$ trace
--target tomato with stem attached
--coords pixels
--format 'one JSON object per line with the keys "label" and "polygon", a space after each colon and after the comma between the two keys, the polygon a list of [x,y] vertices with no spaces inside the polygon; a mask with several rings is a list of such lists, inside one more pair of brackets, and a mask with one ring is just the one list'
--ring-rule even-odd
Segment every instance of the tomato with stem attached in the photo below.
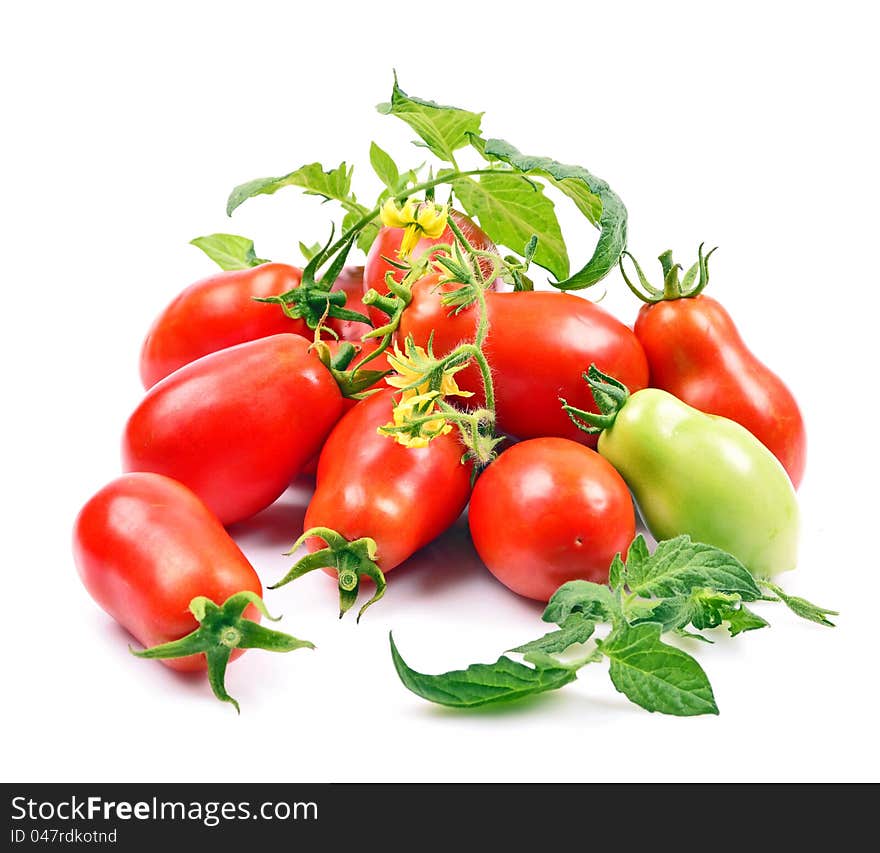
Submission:
{"label": "tomato with stem attached", "polygon": [[[551,436],[568,438],[595,447],[595,439],[578,430],[558,406],[558,397],[565,397],[588,409],[594,404],[580,376],[591,362],[621,377],[633,389],[645,388],[648,382],[648,365],[642,347],[631,330],[598,305],[575,295],[556,292],[528,291],[524,292],[485,292],[485,301],[489,332],[483,348],[494,378],[497,428],[522,439]],[[437,357],[454,350],[461,342],[473,340],[478,317],[475,305],[463,309],[447,300],[456,296],[461,284],[441,283],[442,275],[433,272],[413,284],[410,304],[401,312],[397,335],[400,341],[412,336],[416,345],[426,347],[430,340]],[[476,364],[470,364],[456,375],[461,388],[474,393],[473,405],[483,405],[482,378]]]}
{"label": "tomato with stem attached", "polygon": [[585,411],[562,401],[564,409],[581,429],[598,435],[598,451],[618,470],[632,491],[647,526],[657,541],[687,534],[695,541],[715,546],[738,558],[755,576],[765,578],[796,567],[799,515],[794,487],[782,465],[758,439],[738,423],[723,417],[704,413],[662,390],[651,388],[630,393],[623,383],[591,366],[586,374],[586,382],[601,413]]}
{"label": "tomato with stem attached", "polygon": [[[129,419],[123,438],[123,459],[125,471],[151,471],[173,477],[191,488],[226,525],[246,518],[271,504],[318,451],[343,410],[343,396],[334,373],[311,354],[309,341],[295,334],[281,334],[252,341],[208,355],[175,371],[151,389]],[[365,380],[370,385],[377,377],[367,376]]]}
{"label": "tomato with stem attached", "polygon": [[462,512],[470,496],[472,464],[461,461],[465,450],[456,430],[438,435],[423,447],[407,447],[378,432],[379,428],[393,420],[393,389],[389,388],[360,402],[342,418],[326,441],[319,457],[315,492],[305,515],[304,533],[291,552],[304,542],[311,553],[299,561],[273,589],[321,567],[338,576],[341,614],[351,607],[357,597],[361,575],[373,579],[378,586],[375,595],[361,609],[360,614],[384,593],[386,574],[449,528]]}
{"label": "tomato with stem attached", "polygon": [[159,659],[170,668],[181,671],[208,670],[210,684],[217,698],[238,706],[225,690],[224,679],[227,664],[248,648],[288,651],[313,645],[257,624],[261,615],[269,616],[260,597],[263,589],[253,567],[214,515],[187,487],[165,476],[150,473],[132,473],[112,481],[89,500],[78,515],[74,528],[74,559],[82,581],[95,601],[147,648],[138,656]]}
{"label": "tomato with stem attached", "polygon": [[517,594],[547,602],[561,584],[580,579],[607,584],[609,567],[616,553],[625,554],[635,535],[635,513],[627,485],[610,463],[593,450],[564,438],[538,438],[520,442],[501,453],[478,478],[470,501],[468,519],[474,546],[486,566],[502,583]]}
{"label": "tomato with stem attached", "polygon": [[[292,333],[311,338],[314,333],[307,320],[306,308],[319,317],[327,305],[325,291],[300,289],[303,273],[301,269],[281,263],[266,263],[253,268],[220,272],[185,288],[156,318],[143,343],[140,358],[140,374],[144,387],[148,389],[178,368],[210,353],[245,342],[282,333]],[[353,318],[347,312],[363,313],[362,292],[363,271],[361,267],[345,267],[334,282],[330,290],[345,294],[344,302],[332,309],[345,317],[326,317],[326,325],[343,339],[360,338],[371,330],[367,324]],[[279,305],[257,301],[285,294],[299,294],[303,316],[290,316]]]}
{"label": "tomato with stem attached", "polygon": [[782,380],[750,351],[729,314],[719,302],[702,293],[709,281],[708,260],[712,252],[704,256],[700,245],[697,262],[679,282],[680,267],[672,262],[671,251],[659,256],[664,272],[663,290],[651,286],[634,260],[644,290],[640,290],[623,272],[630,290],[646,303],[639,312],[634,330],[646,353],[650,367],[651,385],[669,392],[701,411],[735,420],[755,435],[782,463],[796,488],[801,483],[806,463],[806,433],[804,421],[794,396]]}

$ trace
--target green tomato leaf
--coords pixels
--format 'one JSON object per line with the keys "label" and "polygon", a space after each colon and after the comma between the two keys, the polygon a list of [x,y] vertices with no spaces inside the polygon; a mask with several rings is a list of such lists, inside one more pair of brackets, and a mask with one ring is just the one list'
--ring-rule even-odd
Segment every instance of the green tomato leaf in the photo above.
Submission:
{"label": "green tomato leaf", "polygon": [[319,243],[315,243],[308,245],[300,241],[299,246],[300,251],[307,263],[322,251],[323,246]]}
{"label": "green tomato leaf", "polygon": [[753,601],[761,597],[761,592],[750,572],[736,558],[713,546],[692,542],[689,536],[683,535],[659,543],[653,554],[646,558],[646,546],[636,540],[630,548],[626,565],[626,584],[631,591],[643,597],[687,595],[695,588],[709,588],[718,592],[739,594],[744,601]]}
{"label": "green tomato leaf", "polygon": [[419,136],[428,149],[443,161],[453,163],[455,151],[469,144],[471,134],[479,134],[482,114],[439,104],[407,95],[399,86],[396,73],[390,102],[379,104],[376,109],[382,114],[395,116],[406,122]]}
{"label": "green tomato leaf", "polygon": [[525,174],[544,178],[570,198],[591,223],[600,229],[600,236],[592,256],[583,268],[570,277],[567,272],[554,283],[555,287],[565,290],[583,289],[601,280],[617,263],[626,246],[627,226],[627,212],[623,203],[605,181],[593,175],[583,167],[563,164],[549,158],[523,155],[511,144],[499,139],[474,140],[475,147],[488,159],[507,163]]}
{"label": "green tomato leaf", "polygon": [[568,582],[559,587],[550,599],[542,616],[543,621],[557,624],[561,626],[565,624],[571,614],[580,614],[591,621],[610,622],[619,617],[620,611],[618,603],[608,586],[582,580]]}
{"label": "green tomato leaf", "polygon": [[558,630],[546,634],[540,638],[509,650],[516,653],[529,654],[539,652],[550,655],[560,653],[576,643],[585,643],[593,634],[596,624],[579,612],[573,612],[564,621]]}
{"label": "green tomato leaf", "polygon": [[614,556],[609,569],[609,585],[611,589],[616,591],[623,586],[625,575],[625,566],[621,558],[620,553]]}
{"label": "green tomato leaf", "polygon": [[693,657],[678,649],[663,643],[660,639],[661,625],[657,623],[644,623],[633,627],[621,622],[606,640],[597,642],[599,649],[610,661],[610,675],[615,688],[633,702],[649,711],[680,716],[688,716],[718,713],[711,686],[704,671]]}
{"label": "green tomato leaf", "polygon": [[191,240],[190,244],[199,248],[212,260],[224,270],[238,270],[247,269],[269,261],[257,257],[254,250],[254,242],[248,238],[237,235],[221,233],[216,233]]}
{"label": "green tomato leaf", "polygon": [[724,619],[728,625],[728,630],[731,637],[735,636],[746,631],[759,629],[770,625],[767,621],[743,605],[740,605],[739,609],[730,611],[725,615]]}
{"label": "green tomato leaf", "polygon": [[437,675],[426,675],[412,670],[402,658],[392,638],[389,634],[392,658],[398,675],[405,686],[415,694],[429,701],[456,708],[469,708],[515,700],[531,695],[557,689],[576,679],[576,668],[567,668],[550,659],[537,655],[535,666],[531,667],[514,661],[503,655],[494,664],[473,664],[465,670],[453,671]]}
{"label": "green tomato leaf", "polygon": [[325,171],[322,165],[318,162],[305,165],[283,176],[262,178],[249,181],[234,188],[227,201],[227,215],[231,215],[234,210],[249,198],[262,194],[273,194],[283,187],[294,186],[302,188],[306,194],[320,196],[326,199],[340,201],[348,210],[359,209],[365,214],[368,210],[357,203],[351,192],[351,182],[353,169],[344,162],[334,169]]}
{"label": "green tomato leaf", "polygon": [[382,183],[392,192],[396,192],[400,179],[400,175],[399,170],[393,158],[378,145],[374,142],[371,142],[370,151],[370,160],[372,168]]}
{"label": "green tomato leaf", "polygon": [[[357,236],[356,244],[364,253],[368,252],[380,229],[380,223],[378,219],[374,219],[366,225],[362,227]],[[363,214],[357,211],[351,211],[345,215],[342,224],[343,233],[349,230],[357,222],[363,218]]]}
{"label": "green tomato leaf", "polygon": [[630,624],[649,622],[661,623],[663,632],[670,631],[682,632],[689,624],[699,630],[717,627],[726,622],[731,636],[750,630],[758,629],[769,625],[765,620],[742,605],[740,595],[719,592],[711,589],[696,588],[686,595],[678,595],[650,602],[653,606],[648,610],[635,614],[635,618],[630,618]]}
{"label": "green tomato leaf", "polygon": [[835,627],[835,624],[825,617],[833,615],[837,616],[839,612],[817,606],[800,597],[787,595],[777,584],[762,580],[762,585],[768,589],[794,613],[804,619],[829,627]]}
{"label": "green tomato leaf", "polygon": [[457,179],[453,184],[454,191],[467,213],[478,220],[481,227],[496,244],[505,246],[519,253],[534,235],[538,240],[533,259],[535,263],[548,270],[558,279],[567,277],[569,270],[569,259],[552,200],[544,194],[543,187],[521,175],[508,171],[482,175],[478,181],[472,178]]}

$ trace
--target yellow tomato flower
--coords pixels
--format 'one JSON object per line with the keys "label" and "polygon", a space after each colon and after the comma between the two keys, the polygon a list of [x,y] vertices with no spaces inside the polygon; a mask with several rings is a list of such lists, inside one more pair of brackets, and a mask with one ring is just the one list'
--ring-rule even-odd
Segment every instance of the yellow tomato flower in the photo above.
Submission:
{"label": "yellow tomato flower", "polygon": [[423,236],[433,239],[441,237],[447,227],[448,209],[446,205],[438,205],[432,202],[416,203],[409,198],[400,208],[394,199],[388,199],[382,207],[380,214],[381,221],[385,226],[406,229],[398,252],[401,257],[408,257]]}
{"label": "yellow tomato flower", "polygon": [[423,394],[417,394],[410,392],[404,392],[402,399],[397,402],[393,410],[393,421],[378,428],[378,434],[393,436],[397,443],[410,448],[426,447],[433,438],[450,432],[452,427],[441,414],[428,420],[420,420],[436,411],[436,400],[439,394],[436,390]]}
{"label": "yellow tomato flower", "polygon": [[[406,352],[401,352],[398,344],[394,343],[394,355],[387,354],[387,362],[397,374],[385,378],[387,383],[395,388],[411,390],[420,394],[427,394],[431,389],[432,376],[438,369],[439,362],[422,347],[414,345],[409,339],[406,343]],[[473,392],[464,391],[459,388],[453,374],[462,367],[443,370],[439,389],[434,390],[443,396],[454,396],[467,397],[472,396]]]}

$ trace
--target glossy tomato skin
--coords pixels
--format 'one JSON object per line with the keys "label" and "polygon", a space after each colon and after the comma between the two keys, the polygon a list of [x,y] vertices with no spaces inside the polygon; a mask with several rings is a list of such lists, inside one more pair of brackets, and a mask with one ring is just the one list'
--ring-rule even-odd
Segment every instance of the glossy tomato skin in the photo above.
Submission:
{"label": "glossy tomato skin", "polygon": [[[262,587],[253,567],[210,510],[185,486],[165,476],[151,473],[131,473],[112,481],[87,502],[79,514],[74,525],[74,558],[80,577],[93,599],[146,647],[179,639],[199,627],[187,606],[195,596],[206,596],[219,605],[236,592],[250,591],[262,596]],[[205,656],[200,654],[178,659],[162,659],[162,663],[177,671],[205,670]],[[261,615],[250,606],[244,615],[257,622]],[[240,655],[242,650],[234,650],[233,657]]]}
{"label": "glossy tomato skin", "polygon": [[716,546],[737,558],[755,575],[766,578],[794,568],[797,564],[799,513],[795,490],[783,466],[755,436],[733,420],[702,412],[661,389],[649,388],[630,395],[617,413],[612,425],[601,432],[597,450],[611,463],[629,485],[648,528],[657,541],[687,534],[695,541]]}
{"label": "glossy tomato skin", "polygon": [[[625,383],[632,390],[644,389],[648,382],[648,366],[642,347],[631,330],[593,302],[570,294],[536,291],[485,294],[490,328],[484,351],[493,371],[498,429],[522,439],[553,436],[566,438],[595,447],[596,439],[575,427],[560,406],[559,397],[580,408],[597,411],[582,375],[591,363]],[[433,331],[434,355],[446,354],[464,340],[473,340],[477,315],[474,306],[455,315],[441,303],[442,288],[438,286],[439,275],[429,275],[413,286],[413,301],[403,314],[397,335],[401,344],[411,333],[417,345],[426,346]],[[478,368],[472,364],[455,375],[460,387],[476,393],[468,402],[473,405],[483,404],[482,383]]]}
{"label": "glossy tomato skin", "polygon": [[715,299],[701,294],[694,297],[676,299],[643,306],[634,328],[648,358],[652,386],[667,391],[697,409],[734,420],[750,431],[778,458],[796,487],[801,483],[806,461],[806,430],[800,410],[791,392],[779,377],[755,357],[747,347],[727,311]]}
{"label": "glossy tomato skin", "polygon": [[578,579],[607,584],[610,564],[616,553],[625,554],[635,535],[635,514],[628,487],[612,466],[595,451],[563,438],[538,438],[519,443],[504,451],[478,478],[470,503],[468,517],[473,542],[483,562],[504,585],[522,596],[546,602],[562,583]]}
{"label": "glossy tomato skin", "polygon": [[151,471],[173,477],[191,488],[226,525],[244,519],[272,503],[319,448],[343,411],[341,391],[329,371],[309,351],[309,341],[297,335],[284,334],[263,338],[213,353],[179,369],[151,389],[127,422],[123,440],[123,462],[125,471]]}
{"label": "glossy tomato skin", "polygon": [[148,389],[178,368],[212,352],[252,340],[286,332],[310,336],[310,331],[304,321],[287,318],[278,305],[256,302],[253,298],[277,295],[299,286],[302,274],[300,269],[280,263],[269,263],[249,269],[219,272],[186,288],[166,307],[153,323],[143,344],[140,359],[140,374],[144,387]]}
{"label": "glossy tomato skin", "polygon": [[[397,260],[405,229],[382,226],[368,253],[364,270],[363,288],[365,293],[370,288],[383,295],[389,293],[386,281],[386,273],[390,271],[394,273],[394,279],[400,283],[405,273],[386,262],[385,257]],[[495,252],[496,247],[486,234],[466,215],[453,210],[450,215],[469,242],[477,249]],[[412,258],[418,258],[431,246],[439,243],[452,244],[456,238],[448,226],[440,238],[424,238],[418,242],[412,253]],[[369,315],[375,327],[379,327],[388,322],[388,316],[375,306],[369,306]],[[490,285],[490,289],[495,289],[499,282],[495,281]]]}
{"label": "glossy tomato skin", "polygon": [[[347,341],[353,344],[357,352],[349,367],[356,365],[368,354],[375,351],[379,347],[379,342],[375,340],[360,342],[356,340]],[[391,369],[386,357],[387,351],[363,365],[365,370],[386,371]],[[315,475],[317,471],[318,457],[314,456],[304,467],[301,473],[308,475]],[[343,397],[343,412],[347,412],[357,404],[358,400],[351,398]],[[332,354],[336,353],[344,341],[325,341]],[[388,387],[383,378],[370,386],[368,390]]]}
{"label": "glossy tomato skin", "polygon": [[[466,506],[470,492],[471,464],[460,464],[464,450],[456,430],[434,439],[425,448],[406,448],[389,437],[377,434],[377,428],[392,420],[392,388],[361,401],[340,420],[327,440],[319,458],[315,493],[305,515],[304,529],[320,526],[331,528],[350,540],[368,536],[377,542],[377,563],[383,572],[390,571],[451,526]],[[325,547],[321,539],[313,538],[306,543],[311,552]]]}

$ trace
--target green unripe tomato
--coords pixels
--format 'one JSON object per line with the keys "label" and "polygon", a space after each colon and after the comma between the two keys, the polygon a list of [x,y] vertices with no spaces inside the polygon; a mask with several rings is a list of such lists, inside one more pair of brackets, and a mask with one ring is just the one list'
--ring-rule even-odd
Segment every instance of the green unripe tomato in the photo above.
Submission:
{"label": "green unripe tomato", "polygon": [[799,514],[795,491],[783,466],[749,431],[727,418],[705,414],[666,392],[648,388],[629,395],[624,386],[592,369],[588,375],[601,415],[569,410],[575,422],[584,421],[601,430],[597,450],[618,470],[633,493],[641,513],[652,535],[659,540],[687,533],[693,540],[716,546],[738,558],[755,575],[765,578],[796,567],[799,525]]}

